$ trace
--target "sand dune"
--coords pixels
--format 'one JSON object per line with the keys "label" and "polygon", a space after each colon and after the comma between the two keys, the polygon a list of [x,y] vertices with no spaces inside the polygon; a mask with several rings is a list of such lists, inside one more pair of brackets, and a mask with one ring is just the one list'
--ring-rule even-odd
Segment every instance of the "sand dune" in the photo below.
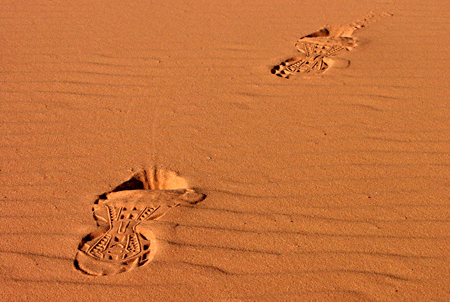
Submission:
{"label": "sand dune", "polygon": [[[142,1],[136,4],[120,1],[45,1],[37,2],[5,0],[0,6],[0,116],[0,181],[1,199],[0,296],[2,301],[102,301],[111,300],[174,301],[446,301],[450,295],[449,277],[450,215],[449,97],[448,24],[450,11],[445,1],[426,3],[415,1],[264,1]],[[83,274],[73,265],[81,239],[97,229],[91,210],[99,195],[109,192],[148,166],[177,172],[189,186],[208,196],[196,205],[181,204],[150,224],[158,247],[150,262],[125,272],[96,277]],[[296,41],[328,25],[347,25],[373,12],[392,12],[350,35],[358,40],[358,46],[338,54],[341,59],[350,61],[349,68],[329,68],[313,75],[296,73],[286,79],[270,73],[273,67],[299,54]]]}

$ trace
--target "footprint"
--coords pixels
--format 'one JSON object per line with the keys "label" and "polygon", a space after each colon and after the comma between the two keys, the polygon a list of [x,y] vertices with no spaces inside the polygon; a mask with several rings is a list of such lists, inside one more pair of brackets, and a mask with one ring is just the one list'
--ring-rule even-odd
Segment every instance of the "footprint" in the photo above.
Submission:
{"label": "footprint", "polygon": [[292,74],[299,73],[322,73],[329,69],[330,66],[343,67],[348,67],[351,63],[347,60],[334,57],[345,51],[349,51],[358,45],[358,40],[352,36],[354,32],[365,26],[378,17],[393,14],[387,13],[377,14],[373,13],[362,19],[345,26],[333,27],[328,25],[321,29],[313,33],[300,38],[295,45],[300,54],[285,61],[280,64],[273,67],[271,73],[284,78],[289,78]]}
{"label": "footprint", "polygon": [[87,274],[96,276],[109,275],[125,272],[148,263],[152,260],[156,252],[155,237],[151,230],[151,223],[164,215],[171,209],[179,205],[190,205],[195,204],[205,199],[206,195],[197,192],[193,189],[188,188],[186,180],[174,172],[165,170],[153,169],[151,170],[144,170],[134,175],[128,180],[109,192],[100,195],[95,202],[93,208],[93,214],[98,226],[97,230],[84,237],[79,246],[75,259],[74,264],[77,269]]}

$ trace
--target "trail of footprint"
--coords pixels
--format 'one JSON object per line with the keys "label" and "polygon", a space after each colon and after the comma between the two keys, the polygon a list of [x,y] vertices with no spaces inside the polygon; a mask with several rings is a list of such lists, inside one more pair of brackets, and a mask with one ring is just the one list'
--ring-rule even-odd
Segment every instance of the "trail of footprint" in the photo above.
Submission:
{"label": "trail of footprint", "polygon": [[96,276],[103,275],[110,275],[125,272],[148,263],[152,260],[156,252],[155,237],[151,230],[149,223],[163,216],[171,209],[181,204],[195,204],[205,199],[206,195],[197,192],[193,189],[188,188],[186,180],[171,171],[153,169],[151,170],[144,170],[134,175],[128,180],[109,192],[100,195],[94,204],[93,213],[98,226],[97,230],[82,239],[74,263],[76,268],[87,274]]}
{"label": "trail of footprint", "polygon": [[377,14],[373,12],[364,18],[348,25],[335,27],[328,25],[321,29],[313,33],[300,38],[295,45],[300,54],[285,61],[280,64],[273,67],[271,73],[281,77],[288,78],[293,74],[300,72],[303,73],[323,73],[331,66],[335,66],[346,67],[350,65],[350,61],[334,57],[345,51],[349,51],[358,45],[358,40],[352,36],[354,32],[364,27],[379,17],[388,15],[393,16],[389,13]]}

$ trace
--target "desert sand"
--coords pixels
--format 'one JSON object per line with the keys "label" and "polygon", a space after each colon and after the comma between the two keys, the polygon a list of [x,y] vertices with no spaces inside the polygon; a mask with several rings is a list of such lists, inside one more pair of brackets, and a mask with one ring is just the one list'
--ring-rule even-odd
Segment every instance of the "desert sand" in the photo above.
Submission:
{"label": "desert sand", "polygon": [[[1,0],[0,5],[0,228],[0,301],[448,301],[450,297],[450,147],[449,30],[450,10],[447,1],[359,1],[355,0],[251,1],[49,1]],[[98,228],[93,216],[93,205],[102,193],[110,192],[140,170],[152,168],[175,172],[205,199],[195,204],[172,203],[179,205],[147,225],[154,237],[150,246],[158,247],[145,264],[126,271],[96,277],[82,272],[74,263],[83,238]],[[323,73],[296,73],[284,79],[271,73],[273,67],[299,54],[295,46],[298,39],[330,25],[347,25],[373,12],[391,12],[353,33],[359,45],[339,55],[351,64],[346,68],[329,68]]]}

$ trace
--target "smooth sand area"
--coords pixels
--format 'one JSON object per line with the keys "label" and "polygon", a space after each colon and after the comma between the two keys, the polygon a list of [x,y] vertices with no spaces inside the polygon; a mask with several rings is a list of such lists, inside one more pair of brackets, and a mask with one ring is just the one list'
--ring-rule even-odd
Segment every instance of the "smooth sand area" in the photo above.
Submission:
{"label": "smooth sand area", "polygon": [[[450,88],[449,31],[450,9],[447,1],[292,0],[164,1],[50,1],[0,0],[0,301],[449,301],[450,294]],[[96,229],[92,209],[98,195],[112,190],[143,168],[156,167],[178,172],[191,186],[208,197],[195,205],[181,204],[153,223],[150,229],[159,248],[150,262],[123,273],[95,277],[81,273],[74,264],[81,239]],[[339,56],[351,62],[349,68],[331,68],[322,74],[294,74],[287,79],[270,73],[274,66],[297,55],[296,40],[327,25],[349,25],[372,12],[392,12],[354,33],[360,44]]]}

